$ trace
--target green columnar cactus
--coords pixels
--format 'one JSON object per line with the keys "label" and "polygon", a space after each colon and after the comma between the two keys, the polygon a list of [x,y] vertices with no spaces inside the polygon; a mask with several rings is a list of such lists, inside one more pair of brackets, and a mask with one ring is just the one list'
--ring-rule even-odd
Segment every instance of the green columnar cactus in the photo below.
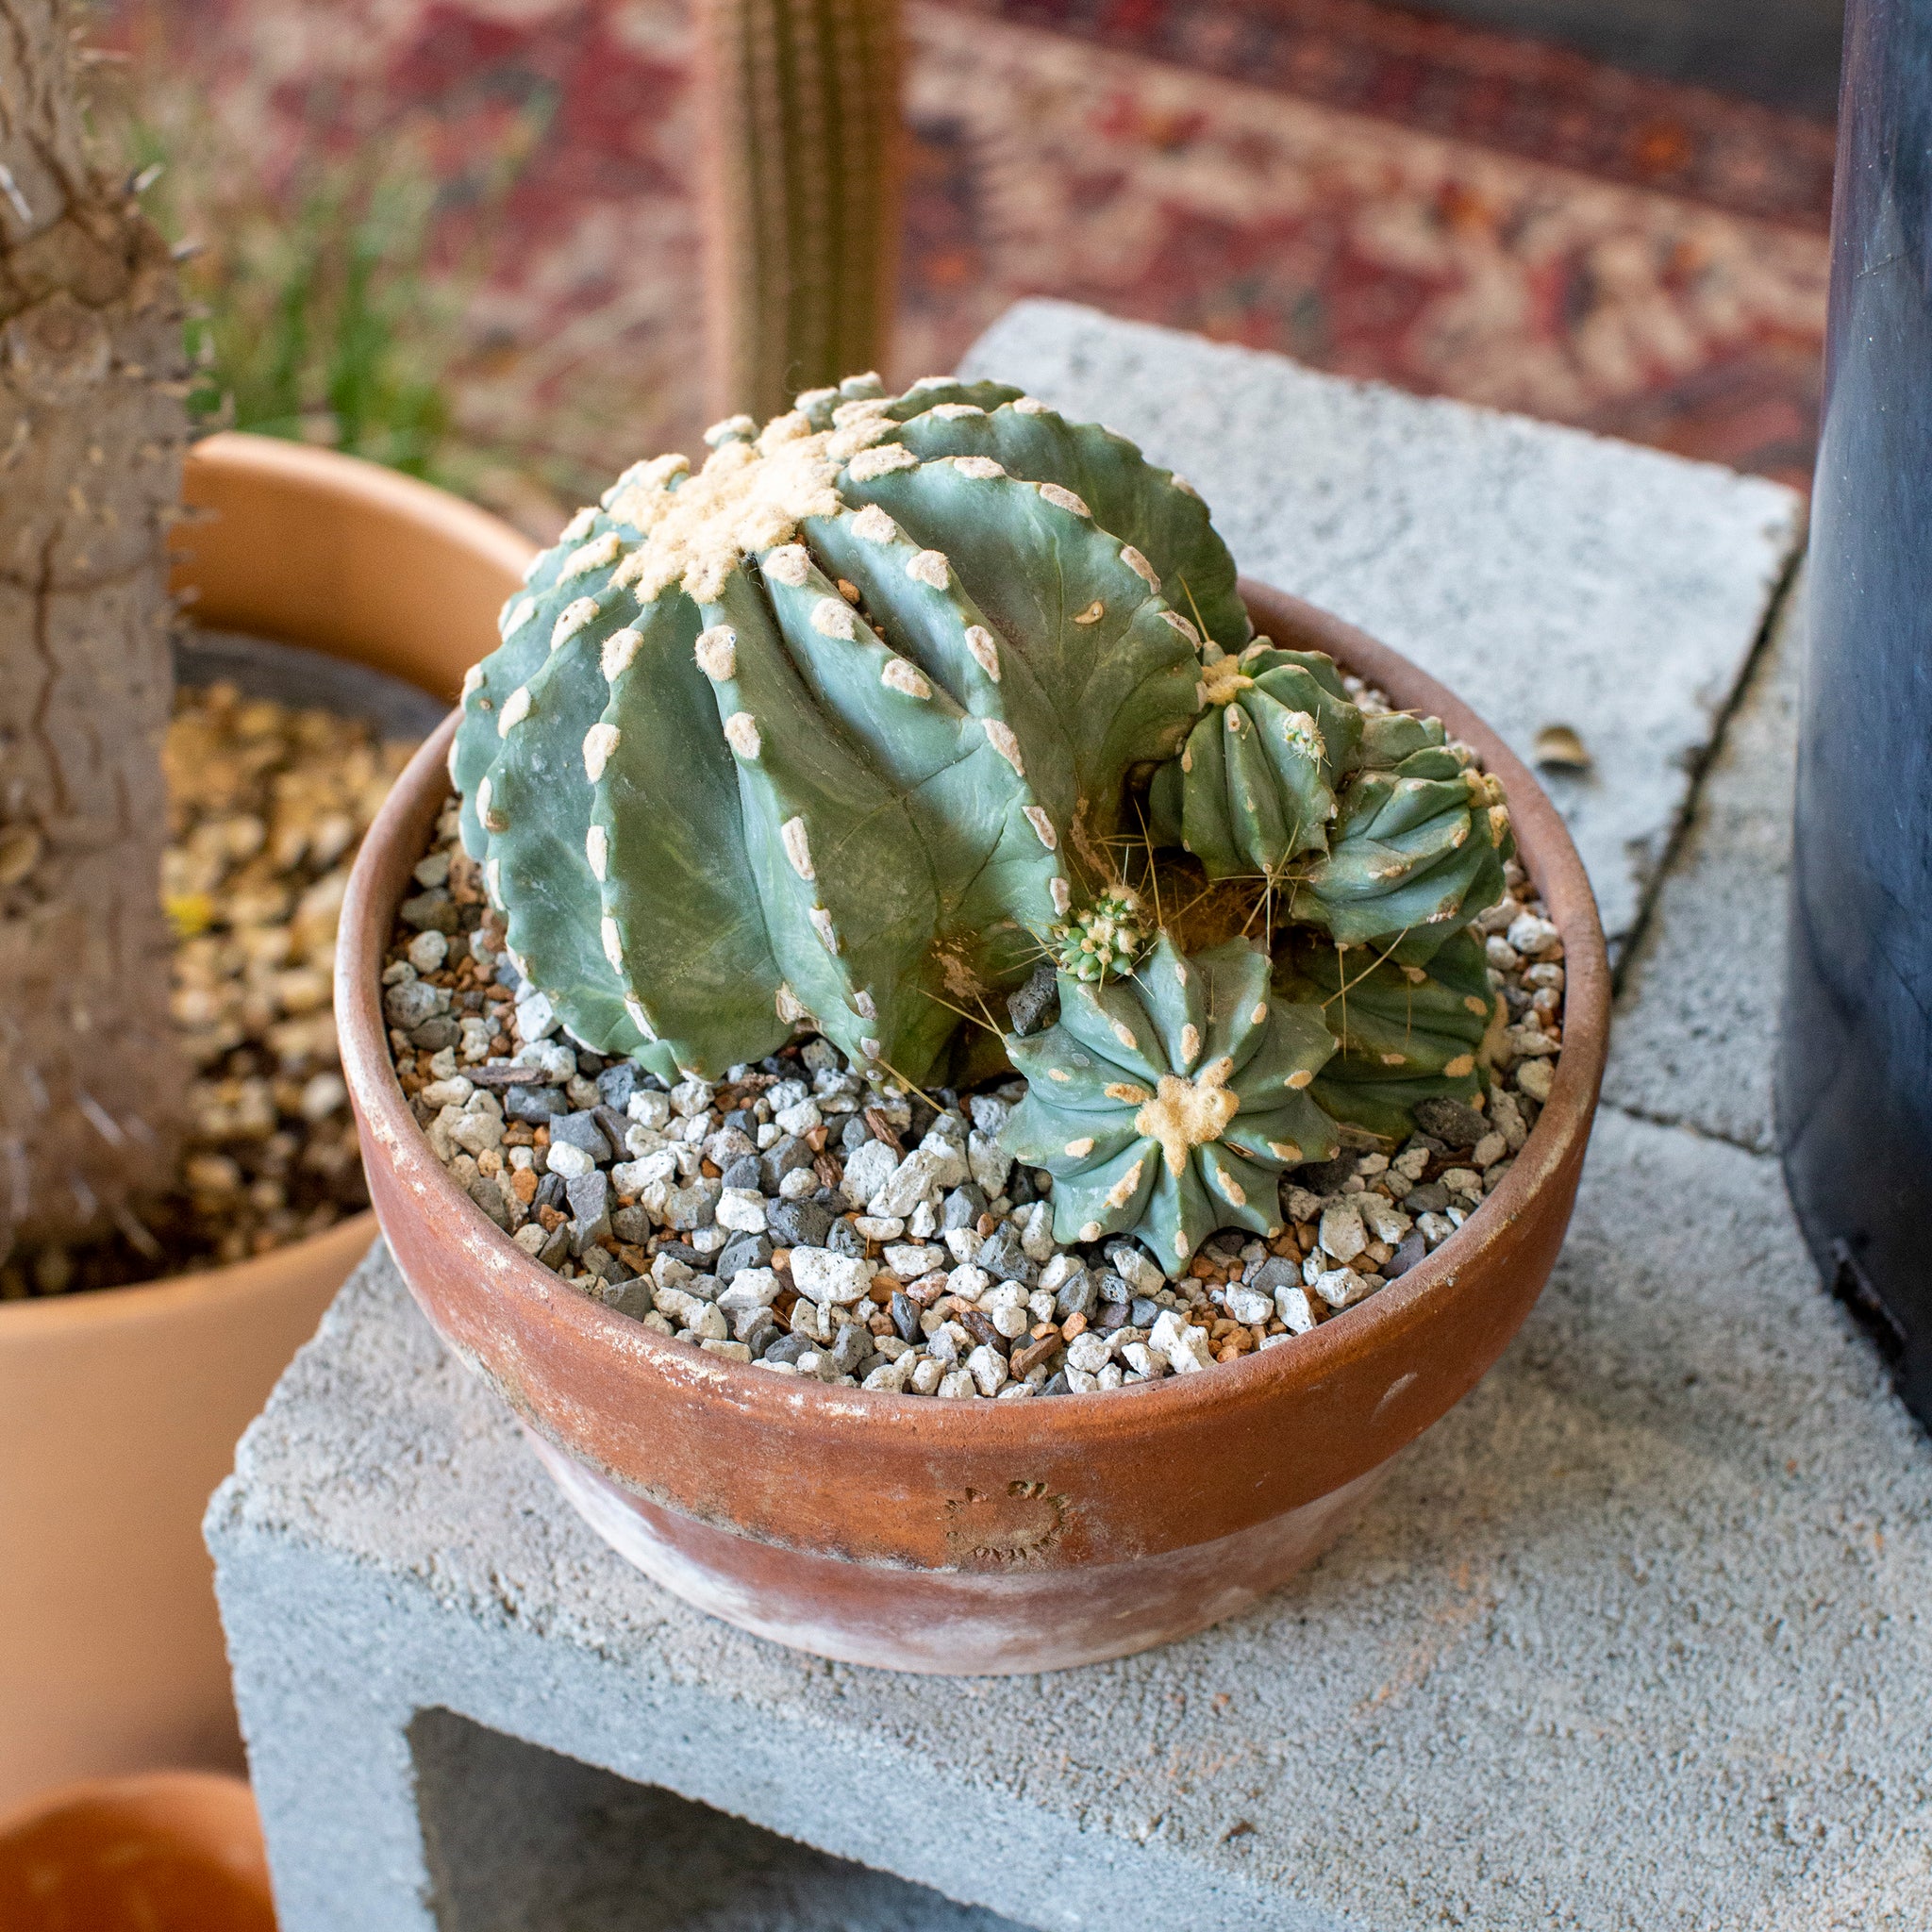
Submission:
{"label": "green columnar cactus", "polygon": [[1063,1243],[1130,1230],[1141,1235],[1170,1274],[1178,1274],[1209,1233],[1230,1224],[1271,1235],[1279,1232],[1278,1176],[1302,1160],[1330,1158],[1340,1145],[1337,1130],[1307,1091],[1335,1048],[1317,1007],[1291,1003],[1271,992],[1268,955],[1241,940],[1187,959],[1163,934],[1131,977],[1101,984],[1059,974],[1060,1019],[1042,1033],[1007,1042],[1030,1090],[1002,1133],[1003,1144],[1022,1160],[1053,1174],[1054,1234]]}
{"label": "green columnar cactus", "polygon": [[450,769],[464,795],[463,834],[508,921],[510,948],[575,1035],[597,1050],[705,1074],[761,1056],[807,1019],[858,1061],[921,1079],[973,994],[1017,981],[1074,911],[1115,884],[1110,851],[1131,767],[1173,757],[1197,711],[1198,636],[1178,597],[1234,649],[1248,633],[1230,562],[1198,498],[1121,440],[1001,386],[931,381],[894,400],[866,377],[811,394],[761,431],[742,417],[720,425],[701,473],[671,458],[633,468],[532,567],[527,591],[504,611],[502,647],[470,675]]}
{"label": "green columnar cactus", "polygon": [[1341,1051],[1321,1070],[1310,1091],[1333,1118],[1389,1139],[1409,1133],[1415,1103],[1430,1096],[1473,1101],[1482,1090],[1485,1037],[1503,1014],[1502,1001],[1490,985],[1484,949],[1466,927],[1441,942],[1425,965],[1399,962],[1371,945],[1341,950],[1311,941],[1298,942],[1275,974],[1277,994],[1319,1008]]}
{"label": "green columnar cactus", "polygon": [[793,389],[826,383],[886,359],[896,264],[899,31],[897,0],[705,0],[697,13],[708,312],[715,408],[773,415],[784,409]]}

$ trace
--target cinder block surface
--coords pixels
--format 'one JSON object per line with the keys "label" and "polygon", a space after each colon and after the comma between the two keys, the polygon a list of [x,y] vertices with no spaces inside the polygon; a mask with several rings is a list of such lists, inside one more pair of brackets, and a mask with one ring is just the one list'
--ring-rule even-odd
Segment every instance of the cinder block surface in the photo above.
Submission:
{"label": "cinder block surface", "polygon": [[1601,1123],[1574,1231],[1551,1289],[1498,1370],[1407,1457],[1360,1528],[1307,1575],[1237,1622],[1155,1654],[1048,1677],[941,1682],[819,1662],[697,1615],[622,1566],[554,1495],[507,1415],[434,1341],[378,1249],[251,1431],[209,1521],[246,1735],[273,1848],[285,1932],[422,1932],[430,1880],[413,1805],[409,1727],[421,1709],[445,1709],[1040,1927],[1410,1928],[1920,1927],[1932,1921],[1932,1772],[1923,1727],[1932,1637],[1932,1455],[1890,1397],[1867,1346],[1817,1288],[1767,1158],[1610,1111]]}
{"label": "cinder block surface", "polygon": [[1625,967],[1605,1087],[1607,1098],[1651,1120],[1685,1124],[1767,1154],[1774,1149],[1772,1042],[1775,1037],[1782,993],[1791,847],[1799,673],[1804,642],[1804,600],[1800,584],[1785,598],[1771,639],[1756,663],[1701,785],[1680,853],[1659,882],[1653,910]]}
{"label": "cinder block surface", "polygon": [[1331,609],[1392,644],[1470,700],[1524,758],[1543,724],[1571,724],[1595,756],[1592,774],[1550,784],[1590,871],[1614,949],[1630,931],[1683,808],[1690,783],[1802,537],[1802,500],[1782,485],[1519,417],[1311,372],[1281,358],[1110,318],[1073,305],[1037,300],[1011,308],[966,355],[964,370],[1023,385],[1074,416],[1109,424],[1197,484],[1243,570]]}

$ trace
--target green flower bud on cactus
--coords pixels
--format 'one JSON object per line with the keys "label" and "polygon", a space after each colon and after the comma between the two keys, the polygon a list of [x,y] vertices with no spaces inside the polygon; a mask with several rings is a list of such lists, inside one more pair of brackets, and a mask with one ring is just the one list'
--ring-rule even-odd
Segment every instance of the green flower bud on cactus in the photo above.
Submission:
{"label": "green flower bud on cactus", "polygon": [[1505,892],[1503,868],[1515,847],[1500,786],[1444,745],[1441,722],[1392,714],[1371,722],[1363,745],[1378,756],[1398,753],[1388,765],[1358,770],[1343,784],[1326,854],[1295,881],[1288,909],[1291,920],[1324,927],[1341,945],[1382,943],[1400,960],[1422,963],[1452,934]]}
{"label": "green flower bud on cactus", "polygon": [[1341,1050],[1320,1072],[1310,1091],[1329,1115],[1385,1139],[1401,1139],[1413,1130],[1413,1107],[1427,1097],[1473,1100],[1483,1089],[1486,1036],[1505,1012],[1500,997],[1491,988],[1482,942],[1465,927],[1440,945],[1425,965],[1400,962],[1367,946],[1339,950],[1314,942],[1300,945],[1275,974],[1277,994],[1317,1007]]}
{"label": "green flower bud on cactus", "polygon": [[1094,903],[1051,929],[1050,935],[1056,969],[1086,983],[1121,977],[1131,972],[1152,937],[1144,907],[1138,894],[1123,886],[1104,891]]}
{"label": "green flower bud on cactus", "polygon": [[452,759],[467,842],[508,921],[511,951],[575,1036],[596,1050],[708,1074],[771,1051],[800,1023],[815,1025],[857,1061],[921,1079],[955,1025],[958,1001],[1022,979],[1054,927],[1114,882],[1108,854],[1132,765],[1173,757],[1197,712],[1198,634],[1176,597],[1237,649],[1248,632],[1230,561],[1194,494],[1117,438],[999,385],[930,381],[893,400],[863,377],[809,396],[759,431],[745,418],[717,425],[701,473],[675,457],[634,467],[541,558],[503,617],[503,646],[470,675]]}
{"label": "green flower bud on cactus", "polygon": [[1307,1091],[1335,1047],[1316,1008],[1284,1001],[1271,991],[1268,956],[1241,940],[1188,959],[1163,933],[1132,977],[1100,984],[1059,974],[1060,1018],[1037,1036],[1008,1038],[1008,1049],[1029,1087],[1000,1138],[1017,1158],[1053,1174],[1054,1235],[1062,1242],[1090,1241],[1118,1231],[1137,1232],[1171,1275],[1178,1274],[1209,1233],[1230,1224],[1270,1235],[1279,1229],[1278,1175],[1303,1160],[1331,1158],[1340,1144],[1337,1130]]}

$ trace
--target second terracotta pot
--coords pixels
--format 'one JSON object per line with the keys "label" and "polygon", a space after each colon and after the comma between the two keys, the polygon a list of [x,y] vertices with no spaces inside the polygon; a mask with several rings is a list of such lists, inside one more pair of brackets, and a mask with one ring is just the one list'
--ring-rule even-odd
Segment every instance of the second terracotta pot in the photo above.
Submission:
{"label": "second terracotta pot", "polygon": [[395,1079],[387,1052],[377,982],[396,908],[445,796],[448,723],[408,770],[364,844],[344,908],[336,992],[342,1047],[377,1215],[414,1295],[449,1346],[509,1403],[562,1492],[627,1559],[691,1602],[758,1633],[834,1658],[933,1673],[1023,1673],[1118,1657],[1198,1629],[1243,1607],[1318,1555],[1358,1514],[1393,1456],[1458,1402],[1494,1361],[1539,1295],[1560,1247],[1575,1192],[1604,1061],[1610,981],[1589,883],[1559,818],[1528,772],[1466,707],[1391,651],[1295,599],[1246,585],[1256,626],[1284,643],[1324,649],[1407,707],[1440,716],[1506,786],[1524,863],[1567,944],[1565,1046],[1550,1100],[1508,1174],[1456,1236],[1400,1279],[1306,1337],[1208,1372],[1100,1395],[1019,1403],[946,1402],[829,1387],[728,1362],[671,1341],[587,1298],[535,1262],[475,1208],[430,1152]]}
{"label": "second terracotta pot", "polygon": [[[96,1293],[0,1304],[0,1807],[56,1782],[171,1764],[240,1763],[241,1750],[200,1520],[209,1493],[232,1466],[233,1445],[377,1230],[366,1212],[271,1254],[231,1266]],[[297,644],[372,666],[449,699],[533,548],[504,524],[438,491],[349,458],[253,436],[223,435],[199,444],[188,462],[183,493],[200,516],[184,526],[176,585],[205,625]]]}

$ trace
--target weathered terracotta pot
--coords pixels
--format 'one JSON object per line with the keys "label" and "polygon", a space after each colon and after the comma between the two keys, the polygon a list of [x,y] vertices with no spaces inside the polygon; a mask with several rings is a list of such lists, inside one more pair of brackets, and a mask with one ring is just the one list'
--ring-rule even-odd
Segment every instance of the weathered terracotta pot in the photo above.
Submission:
{"label": "weathered terracotta pot", "polygon": [[250,1788],[242,1778],[192,1771],[87,1782],[51,1793],[0,1823],[0,1924],[9,1932],[275,1932],[275,1920],[258,1818]]}
{"label": "weathered terracotta pot", "polygon": [[448,789],[443,764],[451,724],[423,748],[365,841],[344,910],[336,988],[340,1029],[375,1209],[414,1295],[445,1341],[511,1405],[560,1490],[619,1553],[688,1601],[766,1637],[834,1658],[931,1673],[1024,1673],[1126,1655],[1237,1612],[1313,1558],[1357,1517],[1392,1457],[1465,1394],[1498,1357],[1542,1289],[1569,1221],[1604,1063],[1610,980],[1588,879],[1555,809],[1524,768],[1466,707],[1388,648],[1295,599],[1245,585],[1257,626],[1280,641],[1321,648],[1475,745],[1507,791],[1522,854],[1567,942],[1565,1049],[1550,1101],[1507,1178],[1451,1241],[1398,1281],[1297,1342],[1200,1374],[1092,1397],[1008,1404],[953,1403],[831,1388],[708,1357],[587,1299],[534,1262],[475,1208],[429,1151],[393,1075],[385,1046],[377,979],[395,908]]}
{"label": "weathered terracotta pot", "polygon": [[[229,1267],[99,1293],[0,1304],[0,1807],[56,1782],[174,1763],[239,1763],[241,1755],[200,1521],[208,1495],[231,1466],[233,1444],[377,1230],[367,1213],[275,1253]],[[450,698],[532,547],[501,523],[430,488],[347,458],[259,438],[229,435],[200,443],[187,465],[186,501],[210,515],[184,525],[178,583],[204,625],[304,645],[368,664]]]}

